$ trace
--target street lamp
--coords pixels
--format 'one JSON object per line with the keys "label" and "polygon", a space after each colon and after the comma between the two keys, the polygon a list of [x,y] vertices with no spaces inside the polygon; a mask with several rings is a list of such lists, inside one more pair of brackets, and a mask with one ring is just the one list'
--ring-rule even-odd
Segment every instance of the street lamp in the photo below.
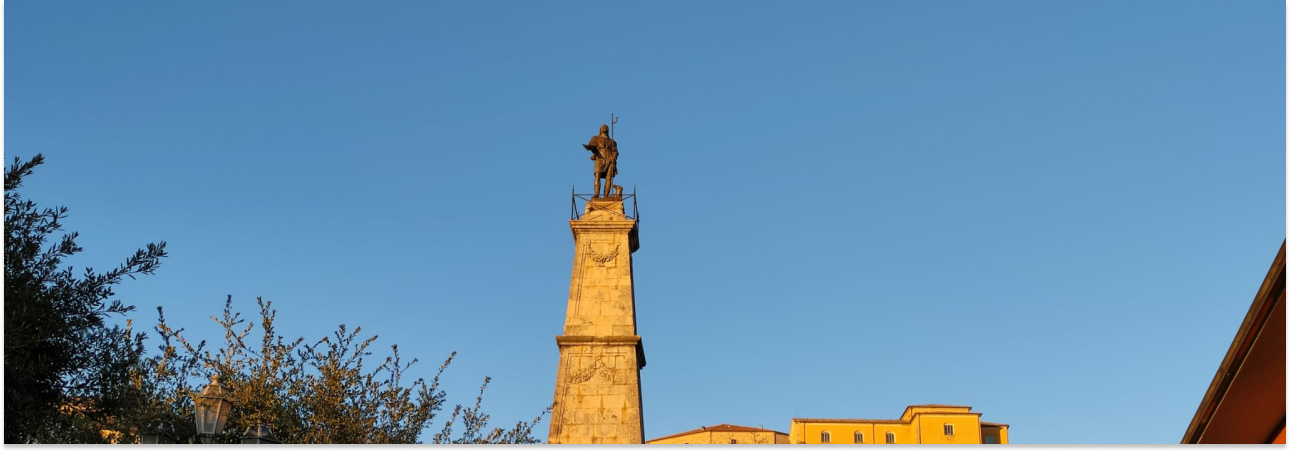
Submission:
{"label": "street lamp", "polygon": [[153,424],[140,435],[141,444],[176,444],[176,435],[173,427],[170,423],[162,422],[154,420]]}
{"label": "street lamp", "polygon": [[211,383],[206,386],[197,397],[195,409],[197,432],[203,443],[210,444],[214,436],[222,433],[229,413],[232,407],[231,393],[220,384],[220,375],[213,375],[211,379]]}
{"label": "street lamp", "polygon": [[258,424],[247,428],[241,440],[241,444],[279,444],[281,443],[272,433],[269,427],[263,424]]}

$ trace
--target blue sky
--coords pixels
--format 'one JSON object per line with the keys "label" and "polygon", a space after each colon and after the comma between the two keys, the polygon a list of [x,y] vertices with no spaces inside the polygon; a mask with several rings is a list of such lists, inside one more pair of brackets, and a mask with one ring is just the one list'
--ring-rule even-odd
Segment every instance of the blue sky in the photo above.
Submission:
{"label": "blue sky", "polygon": [[155,324],[155,305],[196,338],[220,339],[213,321],[228,293],[242,312],[252,312],[257,295],[275,302],[280,333],[317,339],[342,323],[361,327],[421,361],[412,373],[427,377],[452,350],[460,352],[444,383],[453,403],[469,403],[485,374],[494,377],[484,404],[498,427],[533,418],[552,398],[572,257],[568,220],[570,188],[591,192],[591,163],[581,147],[614,112],[620,151],[618,184],[638,189],[642,247],[634,256],[638,323],[649,361],[642,374],[647,439],[722,422],[787,430],[792,417],[895,418],[907,404],[970,404],[988,421],[1010,423],[1014,443],[1178,443],[1286,233],[1285,4],[1267,1],[1034,1],[590,2],[80,1],[7,3],[5,9],[5,159],[44,153],[48,161],[29,181],[24,194],[46,205],[68,205],[85,250],[75,265],[113,266],[149,241],[168,240],[170,255],[157,275],[126,283],[117,291],[143,325]]}

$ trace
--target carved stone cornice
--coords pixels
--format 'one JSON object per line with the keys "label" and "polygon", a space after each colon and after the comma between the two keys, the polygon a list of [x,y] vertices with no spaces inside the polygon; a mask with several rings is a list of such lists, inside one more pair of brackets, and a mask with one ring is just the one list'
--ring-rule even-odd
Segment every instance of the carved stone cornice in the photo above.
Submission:
{"label": "carved stone cornice", "polygon": [[645,367],[646,363],[642,337],[637,335],[629,336],[562,336],[555,337],[558,346],[593,345],[634,345],[636,352],[638,363],[638,369]]}

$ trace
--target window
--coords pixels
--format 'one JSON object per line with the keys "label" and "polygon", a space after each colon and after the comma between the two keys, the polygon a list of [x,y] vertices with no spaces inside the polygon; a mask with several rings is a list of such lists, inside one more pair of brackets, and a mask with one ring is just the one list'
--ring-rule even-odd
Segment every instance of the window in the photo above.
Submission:
{"label": "window", "polygon": [[737,440],[733,438],[731,438],[729,442],[731,444],[737,444]]}
{"label": "window", "polygon": [[945,424],[944,425],[944,434],[947,436],[953,436],[954,434],[954,428],[953,424],[947,423]]}
{"label": "window", "polygon": [[998,441],[995,435],[986,435],[984,441],[985,444],[998,444]]}
{"label": "window", "polygon": [[854,432],[854,443],[858,444],[862,444],[864,441],[864,437],[862,432],[858,431]]}
{"label": "window", "polygon": [[831,436],[830,432],[826,431],[825,431],[821,433],[821,443],[830,443],[831,441]]}
{"label": "window", "polygon": [[886,443],[889,444],[896,444],[896,438],[894,433],[892,432],[887,432],[886,435]]}

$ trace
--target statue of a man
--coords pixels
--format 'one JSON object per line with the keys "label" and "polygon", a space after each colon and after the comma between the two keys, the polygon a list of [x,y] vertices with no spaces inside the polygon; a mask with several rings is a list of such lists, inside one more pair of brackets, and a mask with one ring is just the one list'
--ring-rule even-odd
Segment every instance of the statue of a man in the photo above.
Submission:
{"label": "statue of a man", "polygon": [[614,188],[613,177],[617,174],[616,163],[618,152],[616,141],[609,137],[609,126],[601,124],[599,135],[592,137],[589,143],[582,146],[592,152],[591,159],[595,161],[594,172],[595,180],[594,184],[595,188],[594,197],[602,197],[601,190],[601,179],[605,180],[603,197],[609,197]]}

